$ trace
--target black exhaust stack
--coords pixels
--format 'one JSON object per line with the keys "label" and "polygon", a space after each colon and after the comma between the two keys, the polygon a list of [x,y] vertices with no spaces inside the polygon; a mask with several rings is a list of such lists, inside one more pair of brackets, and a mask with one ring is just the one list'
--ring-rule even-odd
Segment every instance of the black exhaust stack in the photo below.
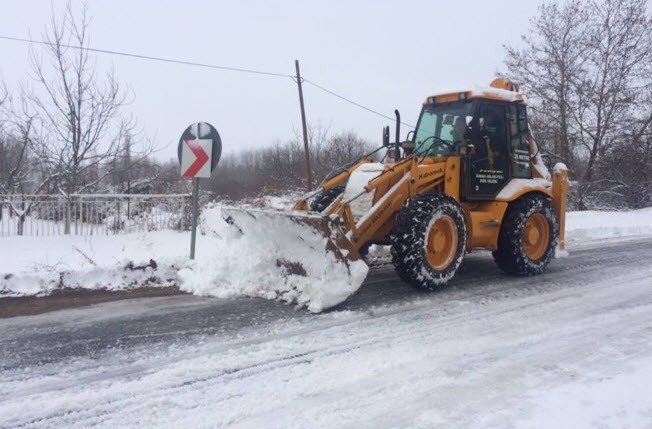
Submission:
{"label": "black exhaust stack", "polygon": [[396,159],[399,159],[400,155],[400,126],[401,122],[400,113],[397,108],[394,113],[395,113],[396,118],[395,135],[395,143]]}
{"label": "black exhaust stack", "polygon": [[395,138],[395,142],[397,149],[399,148],[400,138],[400,126],[401,122],[400,113],[398,110],[395,110],[396,121]]}

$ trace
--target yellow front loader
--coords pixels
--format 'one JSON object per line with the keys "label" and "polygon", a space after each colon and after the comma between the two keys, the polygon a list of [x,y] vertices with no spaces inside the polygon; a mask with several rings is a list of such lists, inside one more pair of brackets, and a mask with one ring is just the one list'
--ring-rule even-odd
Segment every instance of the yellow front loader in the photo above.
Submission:
{"label": "yellow front loader", "polygon": [[[497,265],[505,274],[534,275],[543,272],[558,248],[563,249],[567,189],[569,184],[565,167],[558,163],[552,176],[544,164],[528,124],[526,102],[517,85],[504,78],[498,78],[487,88],[437,94],[426,98],[415,130],[406,141],[399,141],[400,118],[397,118],[396,141],[390,144],[388,128],[383,133],[383,147],[388,149],[383,163],[370,154],[327,178],[318,189],[296,203],[291,214],[225,208],[224,214],[230,223],[238,225],[243,216],[273,223],[276,216],[291,216],[296,223],[306,226],[323,237],[324,248],[316,251],[331,252],[344,264],[362,258],[371,244],[390,245],[393,263],[401,278],[419,288],[432,290],[446,283],[457,271],[465,254],[475,249],[491,249]],[[301,261],[282,261],[300,272]]]}

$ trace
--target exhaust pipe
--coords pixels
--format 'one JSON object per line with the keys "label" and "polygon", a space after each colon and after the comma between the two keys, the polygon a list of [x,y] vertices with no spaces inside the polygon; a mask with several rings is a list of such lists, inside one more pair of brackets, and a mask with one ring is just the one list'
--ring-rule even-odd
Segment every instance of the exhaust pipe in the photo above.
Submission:
{"label": "exhaust pipe", "polygon": [[395,139],[396,149],[398,150],[399,149],[400,141],[400,126],[401,122],[400,113],[396,108],[395,113],[396,118]]}

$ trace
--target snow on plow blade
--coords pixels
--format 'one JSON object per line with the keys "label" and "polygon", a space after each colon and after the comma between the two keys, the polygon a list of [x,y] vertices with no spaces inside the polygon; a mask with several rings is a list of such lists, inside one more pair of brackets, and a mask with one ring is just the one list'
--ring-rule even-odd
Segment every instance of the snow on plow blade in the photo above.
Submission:
{"label": "snow on plow blade", "polygon": [[317,251],[331,252],[345,263],[348,259],[352,261],[360,258],[358,251],[354,248],[337,223],[329,218],[314,213],[300,212],[289,213],[269,210],[233,208],[222,208],[223,217],[226,222],[236,227],[245,235],[249,229],[263,233],[278,229],[290,240],[299,240],[311,244],[311,248]]}
{"label": "snow on plow blade", "polygon": [[252,261],[254,270],[273,271],[272,277],[280,271],[285,281],[284,287],[289,288],[283,299],[296,301],[301,305],[306,305],[310,311],[318,311],[340,303],[357,290],[366,276],[368,268],[336,222],[329,218],[315,213],[294,212],[290,213],[266,210],[222,207],[222,218],[241,234],[241,239],[252,243],[249,247],[256,248],[251,257],[264,260]]}

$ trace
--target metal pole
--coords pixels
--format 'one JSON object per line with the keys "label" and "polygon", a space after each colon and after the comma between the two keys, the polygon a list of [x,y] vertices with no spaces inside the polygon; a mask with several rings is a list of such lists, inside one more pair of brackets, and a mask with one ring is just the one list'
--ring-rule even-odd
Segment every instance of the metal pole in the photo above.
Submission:
{"label": "metal pole", "polygon": [[195,257],[195,251],[196,235],[198,212],[199,186],[199,179],[194,177],[193,182],[192,209],[192,218],[191,241],[190,258],[192,261]]}
{"label": "metal pole", "polygon": [[307,191],[312,191],[312,178],[310,158],[308,142],[307,129],[303,95],[302,88],[302,81],[300,73],[299,62],[298,60],[295,60],[296,74],[296,79],[298,86],[299,97],[301,114],[304,146],[305,164],[306,175],[307,181]]}
{"label": "metal pole", "polygon": [[[127,219],[130,219],[130,199],[131,198],[127,197]],[[127,193],[129,196],[130,192],[130,181],[128,178],[127,187]]]}

